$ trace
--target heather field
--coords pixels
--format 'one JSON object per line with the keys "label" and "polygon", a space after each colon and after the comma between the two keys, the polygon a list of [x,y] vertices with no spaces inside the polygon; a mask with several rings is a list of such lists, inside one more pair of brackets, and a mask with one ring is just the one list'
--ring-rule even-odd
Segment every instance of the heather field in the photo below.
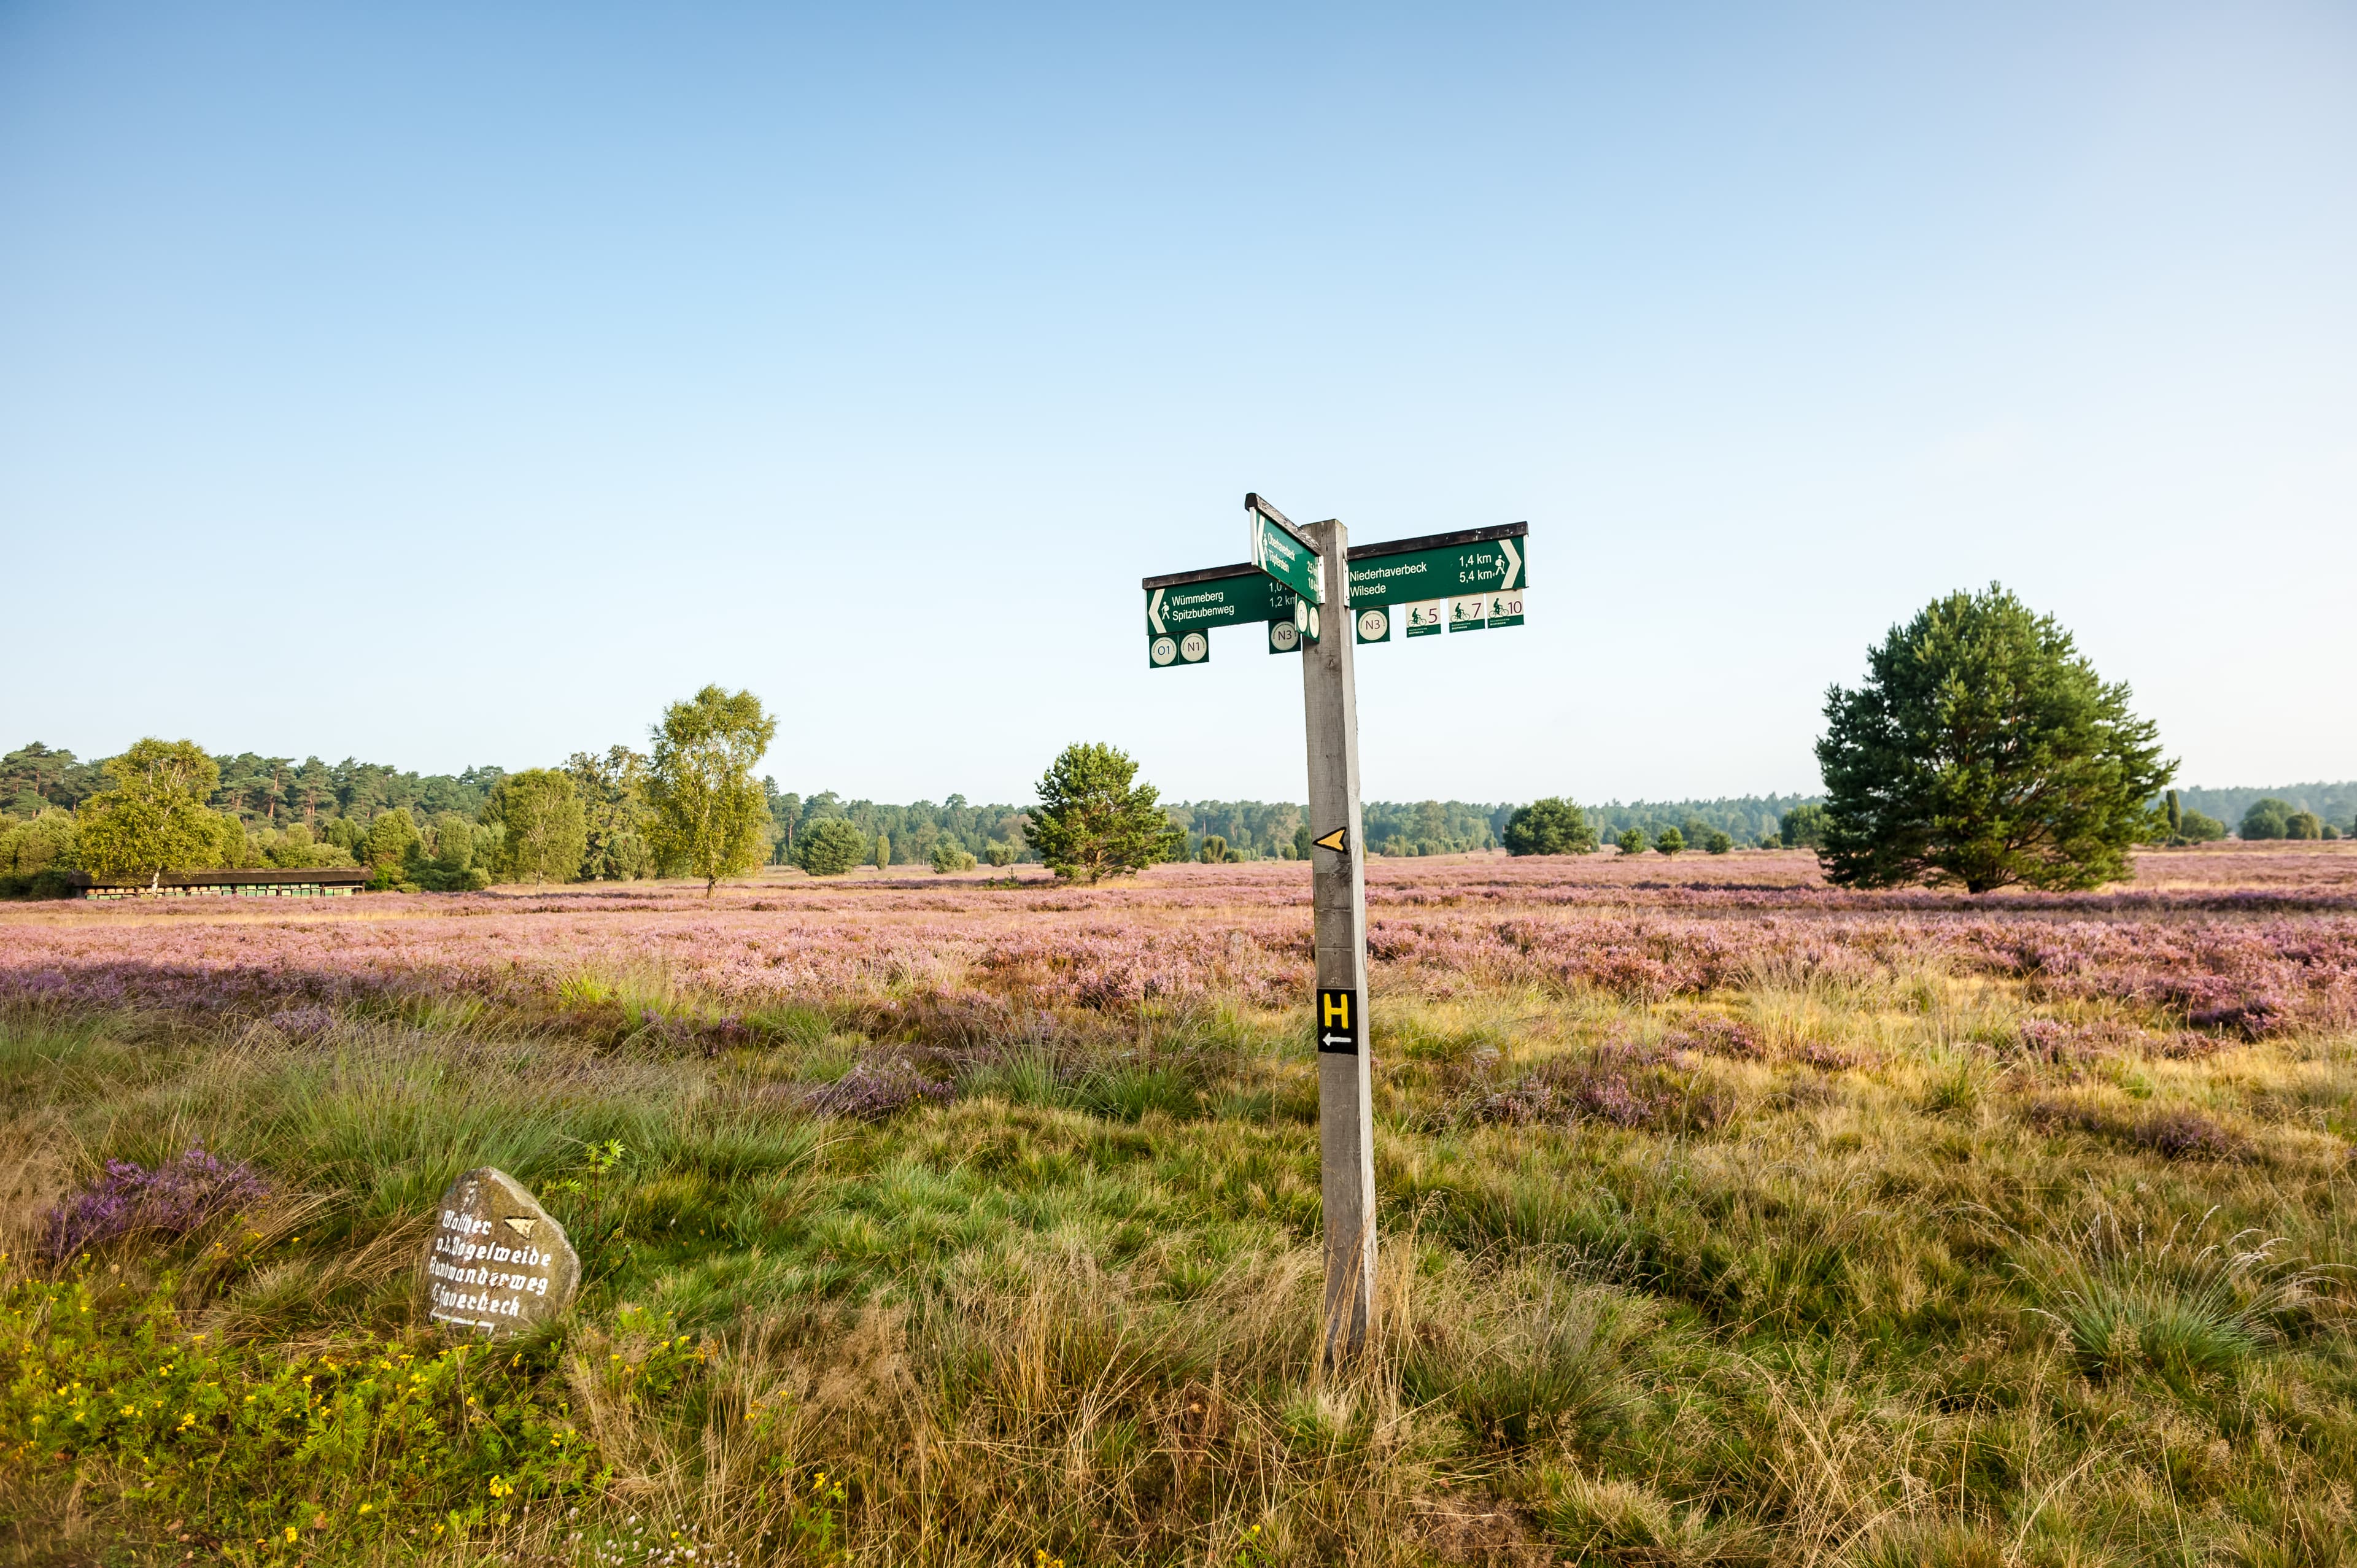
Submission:
{"label": "heather field", "polygon": [[[1383,1291],[1377,1352],[1335,1374],[1316,1365],[1318,1215],[1306,868],[1177,865],[1092,890],[985,875],[591,888],[286,903],[0,906],[1,1517],[14,1562],[70,1563],[1198,1563],[2315,1564],[2357,1563],[2357,844],[2224,845],[2144,855],[2134,885],[2087,895],[1850,894],[1824,887],[1806,854],[1378,861],[1369,875]],[[493,1350],[444,1346],[425,1328],[420,1263],[432,1201],[458,1171],[489,1162],[533,1186],[580,1246],[585,1288],[557,1328]]]}

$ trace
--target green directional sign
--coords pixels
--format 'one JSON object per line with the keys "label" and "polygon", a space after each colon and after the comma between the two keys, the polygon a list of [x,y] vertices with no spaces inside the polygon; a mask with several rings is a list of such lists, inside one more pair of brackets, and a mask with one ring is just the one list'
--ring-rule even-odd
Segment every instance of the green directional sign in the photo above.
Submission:
{"label": "green directional sign", "polygon": [[[1216,627],[1253,624],[1297,626],[1304,609],[1293,591],[1245,563],[1232,566],[1146,580],[1146,614],[1150,668],[1162,669],[1203,662],[1208,657],[1208,634]],[[1272,632],[1270,652],[1296,652],[1299,642],[1282,647]]]}
{"label": "green directional sign", "polygon": [[1279,512],[1254,495],[1246,496],[1250,557],[1254,567],[1282,583],[1312,605],[1322,605],[1325,599],[1320,557]]}
{"label": "green directional sign", "polygon": [[[1523,625],[1523,597],[1527,579],[1527,524],[1517,525],[1377,543],[1351,550],[1349,562],[1350,600],[1363,642],[1389,640],[1394,627],[1408,639],[1443,632]],[[1384,623],[1380,628],[1367,619],[1371,611],[1381,611]]]}
{"label": "green directional sign", "polygon": [[1424,540],[1406,541],[1351,550],[1349,569],[1352,607],[1427,601],[1479,593],[1509,590],[1527,585],[1527,536],[1484,529],[1476,533],[1497,533],[1501,536],[1426,547]]}
{"label": "green directional sign", "polygon": [[[1527,575],[1527,524],[1518,524],[1383,542],[1352,549],[1349,556],[1350,604],[1342,620],[1359,644],[1523,625]],[[1222,626],[1263,623],[1270,654],[1291,653],[1320,639],[1319,602],[1296,591],[1267,564],[1277,555],[1265,551],[1263,561],[1144,579],[1150,668],[1164,669],[1200,663],[1209,659],[1209,631]],[[1248,497],[1256,528],[1269,528],[1269,541],[1282,540],[1310,564],[1308,581],[1316,583],[1316,555],[1304,548],[1283,518],[1256,497]]]}

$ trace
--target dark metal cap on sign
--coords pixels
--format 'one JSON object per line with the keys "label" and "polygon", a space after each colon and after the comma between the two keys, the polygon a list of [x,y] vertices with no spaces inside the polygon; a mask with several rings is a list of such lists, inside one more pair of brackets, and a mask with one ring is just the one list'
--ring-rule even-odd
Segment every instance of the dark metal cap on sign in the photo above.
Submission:
{"label": "dark metal cap on sign", "polygon": [[1289,519],[1272,504],[1254,492],[1248,492],[1243,501],[1247,511],[1256,513],[1279,526],[1305,547],[1315,552],[1317,547],[1300,527],[1291,522]]}

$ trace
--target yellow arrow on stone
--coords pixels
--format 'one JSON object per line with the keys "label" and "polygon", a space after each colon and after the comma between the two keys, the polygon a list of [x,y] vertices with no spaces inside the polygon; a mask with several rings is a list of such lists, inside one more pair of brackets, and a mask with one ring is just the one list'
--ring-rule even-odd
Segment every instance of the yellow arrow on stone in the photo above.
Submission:
{"label": "yellow arrow on stone", "polygon": [[1347,829],[1339,827],[1328,834],[1311,841],[1316,845],[1339,854],[1347,853],[1348,843]]}

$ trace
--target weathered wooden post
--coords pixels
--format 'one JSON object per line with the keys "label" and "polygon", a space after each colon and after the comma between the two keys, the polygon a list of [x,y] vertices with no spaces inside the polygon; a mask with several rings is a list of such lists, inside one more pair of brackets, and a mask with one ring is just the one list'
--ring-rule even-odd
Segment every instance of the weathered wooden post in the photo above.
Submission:
{"label": "weathered wooden post", "polygon": [[1246,495],[1250,559],[1242,564],[1144,578],[1147,666],[1162,671],[1201,666],[1211,655],[1210,629],[1223,625],[1265,624],[1269,653],[1303,656],[1312,854],[1316,987],[1313,1015],[1318,1052],[1325,1273],[1325,1359],[1336,1365],[1366,1349],[1374,1324],[1376,1249],[1361,791],[1354,678],[1354,647],[1524,624],[1526,522],[1361,545],[1354,564],[1340,521],[1297,526],[1255,493]]}
{"label": "weathered wooden post", "polygon": [[1312,868],[1325,1280],[1325,1354],[1330,1365],[1363,1351],[1372,1326],[1376,1254],[1361,790],[1346,527],[1331,519],[1306,528],[1324,570],[1323,635],[1303,649],[1308,795],[1313,838]]}

